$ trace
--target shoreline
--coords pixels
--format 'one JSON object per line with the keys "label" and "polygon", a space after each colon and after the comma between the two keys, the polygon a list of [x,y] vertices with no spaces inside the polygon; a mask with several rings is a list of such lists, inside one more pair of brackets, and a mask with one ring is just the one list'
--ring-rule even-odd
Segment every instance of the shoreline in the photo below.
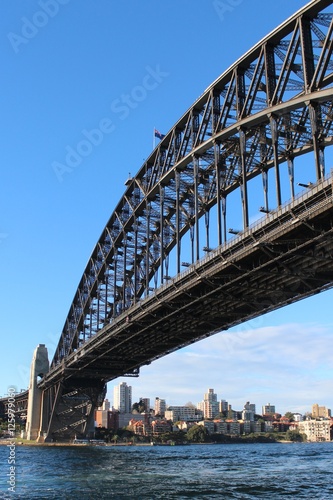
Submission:
{"label": "shoreline", "polygon": [[[39,443],[35,441],[24,442],[20,440],[16,441],[12,440],[0,440],[0,446],[6,446],[10,445],[21,446],[62,447],[130,447],[139,447],[180,446],[190,446],[197,445],[197,446],[208,445],[240,444],[292,444],[296,443],[305,444],[309,444],[309,442],[299,442],[284,440],[278,441],[280,440],[264,443],[259,440],[250,442],[244,441],[238,441],[234,443],[230,442],[226,443],[213,442],[209,443],[186,443],[173,445],[165,443],[153,443],[155,444],[147,443],[99,443],[88,442],[82,443],[59,442],[45,443]],[[332,443],[333,441],[325,441],[328,443]],[[323,441],[318,441],[317,443],[323,443]]]}

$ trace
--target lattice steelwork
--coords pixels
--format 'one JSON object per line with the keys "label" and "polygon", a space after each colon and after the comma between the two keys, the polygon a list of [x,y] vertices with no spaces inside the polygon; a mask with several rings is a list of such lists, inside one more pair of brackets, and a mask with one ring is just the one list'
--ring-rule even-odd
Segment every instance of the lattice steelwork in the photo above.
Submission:
{"label": "lattice steelwork", "polygon": [[[51,370],[136,304],[181,272],[182,268],[195,262],[211,250],[211,241],[216,247],[228,241],[228,196],[237,189],[242,213],[242,230],[249,228],[249,181],[257,176],[262,176],[262,191],[259,196],[262,212],[268,212],[284,203],[281,186],[281,167],[288,172],[290,189],[289,198],[295,198],[295,158],[311,151],[314,156],[313,183],[325,176],[325,148],[332,143],[333,25],[330,0],[315,0],[302,9],[254,47],[211,84],[193,105],[172,128],[152,153],[135,176],[126,182],[126,190],[105,227],[84,272],[68,314],[52,364]],[[269,206],[270,189],[275,191],[275,207]]]}

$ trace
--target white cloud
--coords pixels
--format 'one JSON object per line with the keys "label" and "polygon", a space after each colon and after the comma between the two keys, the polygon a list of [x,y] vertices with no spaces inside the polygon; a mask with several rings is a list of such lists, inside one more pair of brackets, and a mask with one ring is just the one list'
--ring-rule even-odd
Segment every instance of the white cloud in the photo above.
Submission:
{"label": "white cloud", "polygon": [[[269,402],[275,404],[277,411],[284,413],[290,410],[304,413],[311,410],[311,405],[316,402],[333,409],[332,393],[333,371],[332,330],[328,327],[315,324],[290,323],[278,326],[259,326],[255,328],[249,328],[249,324],[213,336],[174,353],[154,362],[150,366],[142,368],[139,379],[125,379],[133,388],[133,398],[150,397],[152,404],[155,397],[165,398],[168,404],[184,404],[189,401],[196,403],[202,400],[207,388],[213,388],[218,395],[218,399],[225,399],[236,409],[241,409],[247,400],[257,404],[257,411],[261,413],[261,406]],[[119,380],[109,384],[110,397],[112,401],[112,388]]]}

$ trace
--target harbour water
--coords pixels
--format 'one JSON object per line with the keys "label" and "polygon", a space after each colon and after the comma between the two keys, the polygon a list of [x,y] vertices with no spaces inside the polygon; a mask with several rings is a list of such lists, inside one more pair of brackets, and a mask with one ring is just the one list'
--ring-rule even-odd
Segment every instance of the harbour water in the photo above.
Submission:
{"label": "harbour water", "polygon": [[215,499],[251,499],[255,498],[270,499],[333,499],[333,442],[325,443],[228,444],[173,446],[15,446],[15,493],[8,490],[8,447],[0,446],[0,499],[22,498],[26,500],[45,499],[143,499],[186,499],[190,498]]}

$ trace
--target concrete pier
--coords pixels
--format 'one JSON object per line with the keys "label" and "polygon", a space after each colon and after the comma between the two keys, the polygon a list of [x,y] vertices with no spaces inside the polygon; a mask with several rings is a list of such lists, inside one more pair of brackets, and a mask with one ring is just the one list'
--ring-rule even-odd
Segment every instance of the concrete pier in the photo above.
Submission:
{"label": "concrete pier", "polygon": [[27,413],[26,431],[27,439],[32,440],[37,440],[40,436],[40,428],[42,416],[42,390],[38,388],[37,384],[38,380],[38,377],[43,377],[49,370],[48,351],[44,344],[39,344],[35,350],[31,364],[30,377],[29,393]]}

